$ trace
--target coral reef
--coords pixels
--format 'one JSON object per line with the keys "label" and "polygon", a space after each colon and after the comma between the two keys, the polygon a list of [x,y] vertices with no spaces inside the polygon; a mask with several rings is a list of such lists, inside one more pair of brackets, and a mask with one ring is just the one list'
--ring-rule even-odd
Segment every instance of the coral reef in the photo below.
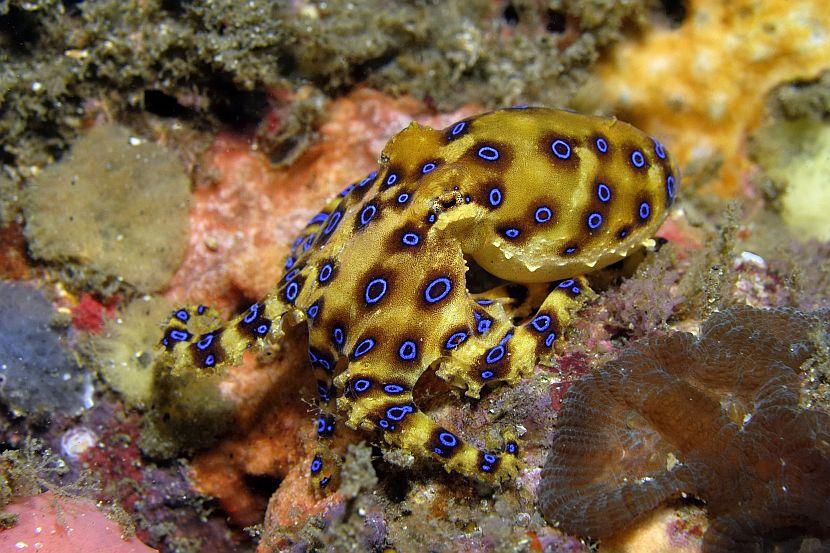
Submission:
{"label": "coral reef", "polygon": [[25,195],[26,235],[31,253],[35,258],[76,267],[75,275],[79,285],[96,284],[99,289],[121,282],[143,292],[156,291],[167,283],[182,259],[187,244],[189,195],[189,181],[178,159],[160,146],[134,136],[125,128],[113,125],[101,125],[95,127],[76,143],[71,151],[61,162],[46,169],[29,184]]}
{"label": "coral reef", "polygon": [[55,325],[56,312],[41,292],[31,286],[25,284],[0,281],[0,401],[17,416],[60,416],[71,417],[81,412],[89,401],[88,396],[92,391],[92,384],[88,375],[78,364]]}
{"label": "coral reef", "polygon": [[686,3],[688,11],[681,24],[674,29],[654,28],[646,30],[641,40],[621,43],[598,69],[597,83],[612,110],[670,144],[682,166],[711,159],[718,160],[719,167],[710,182],[711,188],[723,195],[733,195],[744,186],[749,163],[744,146],[745,136],[760,124],[764,111],[764,95],[780,83],[813,78],[830,65],[830,16],[823,0],[772,0],[761,2],[746,0],[723,2],[719,0],[696,0]]}
{"label": "coral reef", "polygon": [[548,520],[571,533],[602,538],[619,531],[662,503],[686,494],[705,500],[710,522],[703,539],[705,551],[759,550],[765,538],[779,539],[789,531],[824,538],[830,530],[830,414],[800,408],[801,365],[817,352],[816,331],[826,341],[829,316],[826,310],[812,317],[793,310],[762,310],[739,307],[712,315],[701,328],[699,339],[686,332],[645,340],[573,385],[565,398],[539,490],[540,508]]}

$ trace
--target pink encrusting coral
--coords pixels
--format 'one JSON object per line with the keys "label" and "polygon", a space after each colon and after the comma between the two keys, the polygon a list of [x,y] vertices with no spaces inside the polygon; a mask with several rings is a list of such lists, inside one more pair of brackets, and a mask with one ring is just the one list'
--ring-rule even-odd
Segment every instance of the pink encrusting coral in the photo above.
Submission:
{"label": "pink encrusting coral", "polygon": [[663,503],[686,494],[705,500],[711,523],[703,539],[705,551],[759,551],[765,537],[791,531],[825,537],[830,531],[830,419],[825,412],[800,408],[800,368],[816,351],[816,329],[826,330],[830,315],[826,310],[810,316],[788,309],[764,310],[741,307],[715,314],[703,324],[699,338],[686,332],[642,341],[572,386],[566,395],[539,492],[540,507],[546,518],[569,533],[600,538],[614,534]]}

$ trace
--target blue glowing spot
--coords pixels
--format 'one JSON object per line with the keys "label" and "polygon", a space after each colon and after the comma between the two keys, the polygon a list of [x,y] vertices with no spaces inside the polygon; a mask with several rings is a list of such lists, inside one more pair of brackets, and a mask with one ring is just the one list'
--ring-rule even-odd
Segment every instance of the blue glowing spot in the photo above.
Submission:
{"label": "blue glowing spot", "polygon": [[317,303],[313,304],[308,308],[307,313],[308,317],[313,320],[317,317],[319,310],[319,305],[320,304]]}
{"label": "blue glowing spot", "polygon": [[480,373],[480,375],[483,380],[487,380],[492,378],[494,376],[494,372],[490,370],[485,370]]}
{"label": "blue glowing spot", "polygon": [[243,324],[249,324],[253,322],[257,318],[258,312],[259,307],[257,303],[253,303],[249,308],[246,315],[243,319]]}
{"label": "blue glowing spot", "polygon": [[322,468],[323,464],[321,457],[319,455],[315,455],[311,464],[310,470],[311,474],[315,474],[319,473]]}
{"label": "blue glowing spot", "polygon": [[293,302],[296,298],[299,293],[299,286],[296,282],[292,282],[285,288],[285,296],[289,301]]}
{"label": "blue glowing spot", "polygon": [[513,227],[509,228],[508,228],[503,231],[503,235],[507,238],[511,239],[515,239],[519,237],[521,233],[521,232],[518,228]]}
{"label": "blue glowing spot", "polygon": [[341,348],[344,343],[345,339],[345,334],[342,328],[338,326],[333,329],[332,334],[332,338],[336,345],[341,346]]}
{"label": "blue glowing spot", "polygon": [[557,334],[554,332],[550,332],[552,333],[548,334],[545,340],[545,346],[549,348],[552,347],[553,344],[557,337]]}
{"label": "blue glowing spot", "polygon": [[417,354],[417,345],[412,340],[407,340],[402,343],[398,351],[398,355],[402,360],[406,361],[410,361],[416,358]]}
{"label": "blue glowing spot", "polygon": [[204,361],[204,365],[208,367],[211,367],[215,365],[215,357],[213,354],[209,354],[205,359]]}
{"label": "blue glowing spot", "polygon": [[189,319],[189,315],[186,309],[181,309],[175,312],[175,318],[176,318],[183,322],[187,322]]}
{"label": "blue glowing spot", "polygon": [[439,442],[443,445],[447,447],[451,448],[455,447],[458,443],[458,439],[456,436],[449,432],[444,431],[444,432],[439,433],[438,438]]}
{"label": "blue glowing spot", "polygon": [[202,305],[199,305],[197,308],[197,313],[198,315],[202,315],[206,310],[206,306]]}
{"label": "blue glowing spot", "polygon": [[354,350],[353,355],[354,359],[361,357],[369,352],[374,348],[376,343],[373,338],[366,338],[358,343]]}
{"label": "blue glowing spot", "polygon": [[452,281],[446,277],[438,277],[429,283],[424,291],[424,299],[430,304],[432,304],[442,300],[448,296],[452,289]]}
{"label": "blue glowing spot", "polygon": [[308,221],[307,226],[318,224],[322,223],[327,220],[329,214],[324,212],[321,212],[316,215],[310,220]]}
{"label": "blue glowing spot", "polygon": [[537,315],[531,322],[532,327],[539,332],[545,332],[550,326],[552,321],[550,316],[542,314],[543,315]]}
{"label": "blue glowing spot", "polygon": [[255,330],[256,333],[261,336],[265,335],[268,332],[269,328],[269,324],[268,324],[262,323],[264,324],[259,325]]}
{"label": "blue glowing spot", "polygon": [[287,273],[283,278],[284,282],[291,282],[299,274],[299,270],[300,269],[296,268]]}
{"label": "blue glowing spot", "polygon": [[611,198],[611,189],[607,185],[603,183],[599,183],[596,190],[597,196],[599,200],[603,203],[607,203]]}
{"label": "blue glowing spot", "polygon": [[577,251],[577,247],[575,246],[568,246],[564,251],[565,254],[570,255],[576,252]]}
{"label": "blue glowing spot", "polygon": [[437,166],[436,164],[432,162],[428,162],[422,166],[421,171],[422,174],[426,174],[429,173],[434,170]]}
{"label": "blue glowing spot", "polygon": [[506,350],[504,346],[500,344],[488,350],[485,360],[488,364],[493,364],[498,362],[505,357]]}
{"label": "blue glowing spot", "polygon": [[332,233],[338,225],[342,217],[342,211],[335,211],[329,216],[328,221],[324,230],[324,234],[328,235]]}
{"label": "blue glowing spot", "polygon": [[493,304],[494,302],[493,300],[485,299],[480,299],[475,302],[479,305],[485,306]]}
{"label": "blue glowing spot", "polygon": [[505,449],[506,452],[514,455],[518,452],[518,447],[516,443],[511,441],[506,444]]}
{"label": "blue glowing spot", "polygon": [[413,413],[413,408],[407,404],[403,406],[394,406],[387,409],[386,414],[386,418],[396,422],[400,422],[408,414]]}
{"label": "blue glowing spot", "polygon": [[372,181],[377,175],[377,171],[372,171],[368,176],[363,179],[358,183],[357,187],[362,188],[364,187]]}
{"label": "blue glowing spot", "polygon": [[598,150],[602,153],[607,153],[608,149],[608,145],[607,141],[603,138],[598,138],[595,140],[595,144]]}
{"label": "blue glowing spot", "polygon": [[326,263],[320,270],[318,274],[318,279],[319,283],[323,284],[327,282],[331,277],[333,273],[333,265],[330,263]]}
{"label": "blue glowing spot", "polygon": [[323,478],[322,478],[320,482],[320,488],[323,489],[327,487],[327,486],[330,482],[331,478],[327,476]]}
{"label": "blue glowing spot", "polygon": [[465,342],[468,336],[467,332],[459,331],[452,334],[447,340],[445,344],[445,349],[451,350],[456,348],[464,342]]}
{"label": "blue glowing spot", "polygon": [[396,395],[404,392],[406,390],[402,386],[395,384],[386,384],[383,388],[384,392],[391,395]]}
{"label": "blue glowing spot", "polygon": [[655,139],[652,139],[654,144],[654,150],[659,159],[665,159],[666,157],[666,153],[663,146],[660,142]]}
{"label": "blue glowing spot", "polygon": [[668,175],[666,181],[666,186],[667,194],[670,200],[674,200],[676,193],[676,183],[675,179],[672,175]]}
{"label": "blue glowing spot", "polygon": [[455,124],[452,128],[450,132],[450,134],[454,137],[456,137],[463,132],[467,125],[467,123],[462,121]]}
{"label": "blue glowing spot", "polygon": [[502,202],[503,198],[503,194],[499,188],[492,188],[489,193],[488,200],[491,206],[495,208],[499,206]]}
{"label": "blue glowing spot", "polygon": [[359,215],[359,222],[361,226],[366,226],[375,216],[377,212],[376,206],[372,204],[367,204],[361,211]]}
{"label": "blue glowing spot", "polygon": [[388,287],[386,279],[378,277],[370,281],[366,287],[364,295],[365,302],[368,304],[374,304],[381,300],[386,294]]}
{"label": "blue glowing spot", "polygon": [[650,203],[644,201],[640,204],[639,209],[639,215],[640,219],[644,220],[648,219],[651,213]]}
{"label": "blue glowing spot", "polygon": [[359,393],[363,393],[367,391],[371,386],[371,381],[367,379],[359,379],[354,382],[353,387],[354,390]]}
{"label": "blue glowing spot", "polygon": [[547,222],[551,220],[553,214],[551,209],[546,206],[542,206],[537,208],[534,215],[535,222],[542,224]]}
{"label": "blue glowing spot", "polygon": [[385,184],[388,187],[394,185],[397,181],[399,176],[395,173],[390,173],[386,179]]}
{"label": "blue glowing spot", "polygon": [[411,195],[405,192],[400,194],[397,198],[397,203],[400,204],[404,204],[409,200],[410,196]]}
{"label": "blue glowing spot", "polygon": [[575,283],[576,282],[572,279],[568,279],[559,283],[558,288],[566,289],[572,287]]}
{"label": "blue glowing spot", "polygon": [[202,336],[200,340],[196,342],[196,346],[199,350],[203,351],[210,347],[213,341],[214,337],[214,333],[210,333]]}
{"label": "blue glowing spot", "polygon": [[435,222],[437,218],[435,213],[430,213],[427,218],[427,222],[431,224]]}
{"label": "blue glowing spot", "polygon": [[570,158],[572,153],[570,145],[566,141],[559,139],[557,139],[552,142],[550,147],[555,156],[562,160],[566,160]]}
{"label": "blue glowing spot", "polygon": [[640,150],[634,150],[631,154],[630,158],[632,165],[637,168],[641,168],[645,166],[646,162],[645,157]]}
{"label": "blue glowing spot", "polygon": [[417,233],[408,232],[403,235],[402,239],[402,243],[407,246],[416,246],[420,243],[420,238]]}
{"label": "blue glowing spot", "polygon": [[481,158],[487,161],[495,161],[499,159],[500,155],[497,149],[490,146],[484,146],[478,149],[477,155]]}
{"label": "blue glowing spot", "polygon": [[287,270],[292,268],[296,261],[296,260],[293,256],[289,256],[286,260],[285,265],[285,269]]}
{"label": "blue glowing spot", "polygon": [[588,216],[587,223],[589,229],[594,230],[598,229],[602,224],[603,219],[601,214],[597,212],[593,212]]}
{"label": "blue glowing spot", "polygon": [[190,338],[190,334],[188,332],[180,330],[172,330],[169,334],[169,338],[175,341],[179,342],[186,341]]}

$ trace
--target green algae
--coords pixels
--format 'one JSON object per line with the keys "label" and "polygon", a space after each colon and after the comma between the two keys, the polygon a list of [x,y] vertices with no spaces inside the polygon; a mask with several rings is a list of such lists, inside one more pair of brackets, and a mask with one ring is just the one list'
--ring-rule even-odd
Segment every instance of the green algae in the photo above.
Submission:
{"label": "green algae", "polygon": [[[94,128],[74,145],[73,149],[62,161],[47,168],[30,183],[24,194],[25,232],[32,256],[38,259],[80,269],[74,272],[74,284],[79,287],[115,280],[141,292],[150,292],[163,288],[183,258],[187,244],[190,184],[179,160],[164,148],[132,136],[126,128],[113,125],[102,125]],[[90,275],[101,277],[95,283]]]}

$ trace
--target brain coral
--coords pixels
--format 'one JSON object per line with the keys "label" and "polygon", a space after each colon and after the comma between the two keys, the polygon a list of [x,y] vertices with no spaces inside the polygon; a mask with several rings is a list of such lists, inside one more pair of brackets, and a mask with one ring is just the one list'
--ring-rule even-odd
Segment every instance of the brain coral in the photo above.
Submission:
{"label": "brain coral", "polygon": [[102,125],[94,128],[77,142],[69,154],[59,163],[52,165],[32,181],[25,194],[26,233],[31,253],[38,258],[80,268],[106,279],[122,279],[142,292],[155,291],[166,284],[183,258],[187,246],[190,183],[181,163],[174,155],[158,145],[133,139],[128,129],[115,125]]}
{"label": "brain coral", "polygon": [[749,551],[761,549],[765,538],[793,530],[825,537],[830,530],[830,421],[827,413],[799,408],[800,367],[816,350],[811,334],[819,324],[826,328],[830,313],[826,311],[810,316],[791,310],[761,310],[743,307],[715,314],[703,325],[699,338],[685,332],[643,341],[574,385],[566,397],[540,487],[540,507],[546,518],[570,533],[601,538],[613,534],[662,503],[684,493],[705,500],[711,523],[703,538],[705,551]]}

